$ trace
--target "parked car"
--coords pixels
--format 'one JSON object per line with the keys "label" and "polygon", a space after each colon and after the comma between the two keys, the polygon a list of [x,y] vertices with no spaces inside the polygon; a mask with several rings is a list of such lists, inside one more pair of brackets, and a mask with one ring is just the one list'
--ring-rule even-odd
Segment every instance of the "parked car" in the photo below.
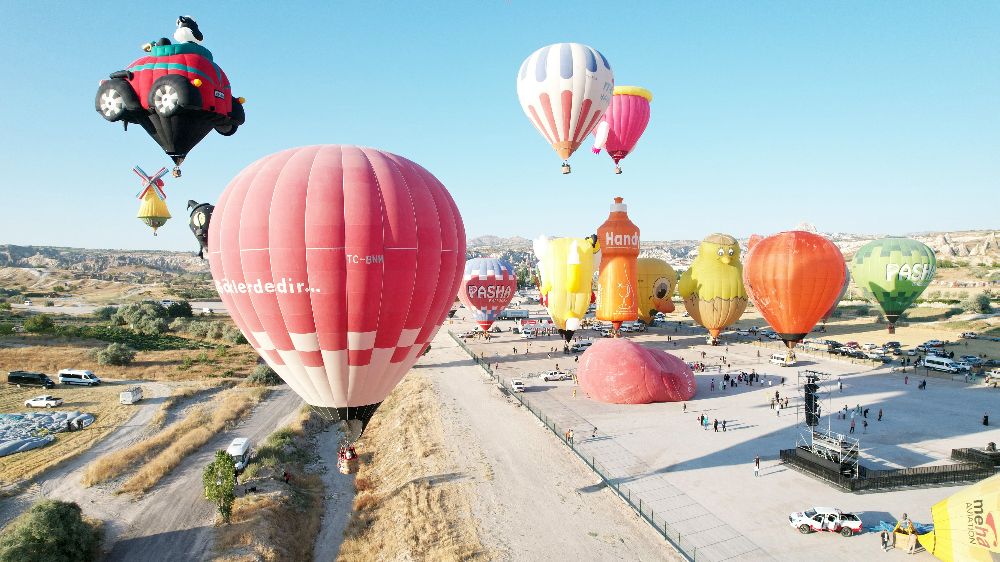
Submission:
{"label": "parked car", "polygon": [[519,379],[512,379],[510,382],[510,387],[513,392],[525,392],[525,385],[523,381]]}
{"label": "parked car", "polygon": [[23,302],[24,306],[28,307],[33,305],[33,302],[29,299],[24,299],[25,300]]}
{"label": "parked car", "polygon": [[8,373],[8,384],[15,385],[18,387],[29,386],[36,386],[50,389],[54,387],[55,383],[46,375],[42,373],[23,371],[12,371]]}
{"label": "parked car", "polygon": [[61,369],[58,374],[58,379],[60,384],[73,384],[89,386],[93,386],[100,385],[102,381],[92,371],[75,369]]}
{"label": "parked car", "polygon": [[909,349],[911,350],[908,350],[904,353],[908,356],[916,356],[918,351],[917,349]]}
{"label": "parked car", "polygon": [[857,341],[849,341],[844,344],[844,347],[854,348],[858,348],[860,347]]}
{"label": "parked car", "polygon": [[929,347],[942,347],[946,343],[941,340],[933,339],[931,340],[926,341],[928,342],[924,342],[924,346]]}
{"label": "parked car", "polygon": [[24,403],[26,407],[41,407],[50,408],[59,406],[63,404],[63,399],[49,395],[42,395],[28,400]]}
{"label": "parked car", "polygon": [[963,355],[959,357],[960,362],[961,361],[969,364],[975,366],[983,363],[983,359],[975,355]]}
{"label": "parked car", "polygon": [[900,348],[901,346],[901,342],[897,341],[890,341],[886,343],[885,343],[883,347],[890,348]]}
{"label": "parked car", "polygon": [[973,332],[965,332],[961,334],[961,338],[972,339],[973,339],[977,338],[977,334]]}
{"label": "parked car", "polygon": [[838,533],[845,537],[849,537],[862,532],[862,522],[858,515],[840,510],[836,508],[822,507],[815,507],[801,512],[796,512],[789,515],[789,523],[801,533],[806,534],[813,532],[825,531]]}
{"label": "parked car", "polygon": [[542,377],[544,381],[556,381],[571,380],[573,376],[569,373],[561,371],[550,371],[545,373]]}
{"label": "parked car", "polygon": [[869,351],[879,347],[877,344],[871,343],[866,343],[861,346],[863,350],[867,350]]}
{"label": "parked car", "polygon": [[533,339],[535,338],[535,334],[533,330],[527,329],[523,329],[520,335],[520,338],[525,339]]}
{"label": "parked car", "polygon": [[235,438],[227,448],[226,453],[233,458],[235,465],[236,473],[241,474],[248,464],[252,457],[252,450],[249,438]]}
{"label": "parked car", "polygon": [[796,359],[793,352],[783,352],[772,354],[769,359],[769,363],[781,366],[794,366],[796,363]]}

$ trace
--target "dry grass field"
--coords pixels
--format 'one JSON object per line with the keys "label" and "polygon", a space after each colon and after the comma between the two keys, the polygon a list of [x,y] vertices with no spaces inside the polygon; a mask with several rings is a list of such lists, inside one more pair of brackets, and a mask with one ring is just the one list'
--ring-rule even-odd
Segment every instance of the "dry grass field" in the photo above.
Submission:
{"label": "dry grass field", "polygon": [[64,405],[56,410],[75,410],[95,414],[96,421],[83,431],[57,433],[53,443],[41,448],[0,458],[0,486],[7,486],[31,478],[52,466],[83,452],[120,426],[132,416],[135,410],[133,406],[120,405],[117,394],[127,385],[108,382],[96,387],[67,387],[59,386],[51,390],[36,388],[18,388],[4,384],[0,393],[0,412],[6,413],[27,411],[23,401],[41,394],[52,394],[64,399]]}
{"label": "dry grass field", "polygon": [[110,480],[134,470],[134,474],[123,483],[117,492],[141,494],[148,490],[178,465],[183,459],[203,445],[221,430],[240,419],[267,395],[269,389],[262,387],[246,387],[240,386],[221,393],[208,403],[194,408],[183,418],[151,437],[126,448],[105,455],[88,465],[81,480],[84,485],[89,486]]}
{"label": "dry grass field", "polygon": [[107,342],[74,338],[58,338],[32,335],[0,338],[0,371],[21,370],[44,372],[51,376],[64,368],[89,369],[104,378],[170,381],[197,380],[222,376],[247,376],[256,364],[257,356],[249,345],[240,345],[212,350],[185,350],[139,351],[131,365],[126,367],[99,365],[92,354],[93,350],[106,348]]}
{"label": "dry grass field", "polygon": [[[241,487],[253,486],[258,489],[257,493],[239,496],[235,501],[230,524],[217,527],[215,545],[216,553],[215,562],[281,562],[287,560],[308,560],[312,558],[314,541],[319,528],[323,511],[324,486],[318,475],[305,472],[303,464],[308,457],[310,435],[324,427],[318,416],[306,407],[295,422],[277,431],[263,443],[256,459],[244,475]],[[289,486],[280,481],[280,471],[286,467],[294,474]]]}
{"label": "dry grass field", "polygon": [[429,380],[417,372],[411,372],[385,401],[358,443],[362,464],[355,481],[357,490],[353,511],[338,558],[342,562],[362,562],[388,560],[427,560],[446,561],[487,560],[488,556],[479,537],[477,528],[463,483],[443,481],[438,476],[452,472],[453,468],[442,447],[443,439],[440,410]]}

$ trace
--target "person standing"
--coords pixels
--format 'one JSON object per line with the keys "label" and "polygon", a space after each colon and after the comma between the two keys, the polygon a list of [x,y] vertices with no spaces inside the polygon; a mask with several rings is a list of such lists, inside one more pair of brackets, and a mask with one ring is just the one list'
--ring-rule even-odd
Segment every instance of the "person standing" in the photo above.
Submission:
{"label": "person standing", "polygon": [[862,421],[863,429],[863,433],[867,433],[867,431],[868,423],[866,419]]}
{"label": "person standing", "polygon": [[714,419],[713,424],[713,428],[714,432],[718,432],[719,426],[719,421],[718,419]]}
{"label": "person standing", "polygon": [[754,469],[753,467],[754,475],[755,477],[759,477],[760,465],[760,459],[759,455],[756,455],[754,461]]}
{"label": "person standing", "polygon": [[904,384],[908,384],[908,375],[906,376],[904,376]]}
{"label": "person standing", "polygon": [[593,427],[592,434],[591,438],[593,439],[597,437],[596,436],[598,430],[595,425],[595,427]]}
{"label": "person standing", "polygon": [[855,421],[852,416],[849,433],[852,434],[854,434],[855,430]]}
{"label": "person standing", "polygon": [[726,426],[726,420],[723,420],[722,423],[722,431],[725,432],[727,431]]}
{"label": "person standing", "polygon": [[683,413],[686,413],[687,410],[686,403],[687,402],[683,403],[683,410],[682,408]]}
{"label": "person standing", "polygon": [[839,389],[839,390],[842,394],[843,390],[843,385],[842,381],[838,381]]}
{"label": "person standing", "polygon": [[880,408],[878,412],[877,421],[882,421],[883,415],[883,410]]}

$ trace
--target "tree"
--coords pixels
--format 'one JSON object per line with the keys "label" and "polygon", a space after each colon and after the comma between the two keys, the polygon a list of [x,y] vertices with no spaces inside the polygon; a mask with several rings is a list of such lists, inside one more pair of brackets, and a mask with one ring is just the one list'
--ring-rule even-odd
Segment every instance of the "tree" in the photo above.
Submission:
{"label": "tree", "polygon": [[193,309],[188,301],[179,301],[171,304],[170,306],[166,308],[167,315],[172,318],[189,317],[193,317]]}
{"label": "tree", "polygon": [[138,303],[128,303],[118,308],[112,318],[114,324],[128,327],[137,332],[149,335],[158,335],[166,331],[168,326],[167,319],[167,310],[159,303],[152,301],[145,301]]}
{"label": "tree", "polygon": [[104,365],[127,366],[134,360],[135,355],[135,351],[120,343],[111,343],[108,347],[97,352],[96,357],[99,364]]}
{"label": "tree", "polygon": [[42,314],[32,316],[25,320],[24,325],[24,329],[29,332],[36,333],[45,333],[51,331],[55,326],[54,322],[49,316]]}
{"label": "tree", "polygon": [[93,314],[97,319],[106,321],[110,321],[117,311],[117,308],[112,306],[104,306],[106,307],[101,307],[95,310]]}
{"label": "tree", "polygon": [[0,536],[0,560],[23,562],[88,562],[96,560],[101,539],[101,529],[83,520],[81,508],[76,503],[51,500],[41,500],[33,505],[28,511],[9,525]]}
{"label": "tree", "polygon": [[978,314],[986,314],[991,312],[992,310],[990,295],[985,293],[981,293],[965,299],[962,303],[962,307],[965,311]]}
{"label": "tree", "polygon": [[214,503],[223,519],[227,524],[230,520],[233,504],[235,500],[235,485],[236,471],[234,459],[223,450],[218,450],[213,461],[206,468],[203,475],[203,482],[205,497]]}

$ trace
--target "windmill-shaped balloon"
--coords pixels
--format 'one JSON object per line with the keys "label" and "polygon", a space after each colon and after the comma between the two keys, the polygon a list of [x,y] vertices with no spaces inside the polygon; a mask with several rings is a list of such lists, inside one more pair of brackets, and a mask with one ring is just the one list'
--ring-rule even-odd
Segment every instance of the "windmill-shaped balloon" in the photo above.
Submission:
{"label": "windmill-shaped balloon", "polygon": [[166,195],[163,189],[164,183],[161,178],[169,171],[164,167],[151,176],[142,170],[138,165],[131,169],[142,179],[143,187],[137,196],[141,201],[137,218],[153,229],[154,237],[157,229],[165,224],[171,217],[165,201]]}

